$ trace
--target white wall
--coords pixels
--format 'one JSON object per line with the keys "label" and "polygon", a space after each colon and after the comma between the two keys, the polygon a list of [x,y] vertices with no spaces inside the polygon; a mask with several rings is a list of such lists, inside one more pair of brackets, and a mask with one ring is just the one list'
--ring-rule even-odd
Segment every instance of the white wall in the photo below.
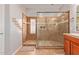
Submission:
{"label": "white wall", "polygon": [[0,54],[4,54],[4,5],[1,5],[0,3]]}
{"label": "white wall", "polygon": [[4,5],[0,5],[0,33],[3,33],[4,31]]}
{"label": "white wall", "polygon": [[5,49],[4,47],[5,51],[5,54],[9,54],[10,48],[10,42],[9,44],[10,40],[10,18],[9,14],[10,16],[9,11],[9,5],[5,5],[4,14],[5,14],[4,17],[5,22],[4,20],[5,26],[4,25],[5,29],[4,27],[5,33],[5,43],[4,41],[5,45]]}
{"label": "white wall", "polygon": [[31,5],[27,4],[25,7],[27,10],[27,14],[26,12],[27,16],[37,16],[37,12],[57,12],[55,11],[59,12],[62,11],[60,12],[64,11],[68,11],[70,8],[70,4],[60,4],[52,5],[48,4],[42,5],[43,4]]}
{"label": "white wall", "polygon": [[76,31],[76,15],[77,9],[77,5],[71,5],[70,12],[70,33],[75,33]]}
{"label": "white wall", "polygon": [[11,28],[10,33],[10,54],[14,53],[22,44],[22,31],[16,27],[12,21],[12,18],[15,18],[19,20],[22,19],[22,13],[25,13],[25,9],[21,8],[21,7],[18,6],[20,5],[10,5],[10,24],[11,22],[10,26],[10,30]]}
{"label": "white wall", "polygon": [[22,13],[25,13],[26,12],[24,8],[20,7],[18,6],[20,5],[10,5],[6,4],[8,5],[0,5],[0,33],[4,33],[0,35],[0,54],[13,54],[22,44],[22,31],[16,27],[12,21],[12,18],[15,18],[19,20],[20,19],[22,19]]}

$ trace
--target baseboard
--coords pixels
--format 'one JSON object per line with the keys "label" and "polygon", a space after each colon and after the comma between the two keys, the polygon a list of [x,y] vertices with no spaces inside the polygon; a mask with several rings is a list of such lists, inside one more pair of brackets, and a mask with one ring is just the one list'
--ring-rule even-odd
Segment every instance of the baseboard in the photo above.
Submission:
{"label": "baseboard", "polygon": [[22,44],[21,46],[18,46],[20,47],[16,49],[15,52],[12,53],[12,55],[14,55],[22,48]]}

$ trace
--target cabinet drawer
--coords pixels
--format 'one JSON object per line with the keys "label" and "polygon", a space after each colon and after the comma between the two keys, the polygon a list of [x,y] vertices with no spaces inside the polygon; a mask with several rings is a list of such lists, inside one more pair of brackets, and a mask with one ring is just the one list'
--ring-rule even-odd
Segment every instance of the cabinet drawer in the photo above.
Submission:
{"label": "cabinet drawer", "polygon": [[79,45],[75,44],[72,42],[71,45],[71,54],[74,55],[79,55]]}
{"label": "cabinet drawer", "polygon": [[4,39],[0,39],[0,53],[3,53],[4,51]]}

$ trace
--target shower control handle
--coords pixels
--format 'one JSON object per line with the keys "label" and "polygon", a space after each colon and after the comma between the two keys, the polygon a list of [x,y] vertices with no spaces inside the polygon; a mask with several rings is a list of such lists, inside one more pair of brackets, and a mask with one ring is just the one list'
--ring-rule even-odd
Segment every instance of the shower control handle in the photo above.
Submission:
{"label": "shower control handle", "polygon": [[45,26],[40,26],[41,29],[45,29]]}

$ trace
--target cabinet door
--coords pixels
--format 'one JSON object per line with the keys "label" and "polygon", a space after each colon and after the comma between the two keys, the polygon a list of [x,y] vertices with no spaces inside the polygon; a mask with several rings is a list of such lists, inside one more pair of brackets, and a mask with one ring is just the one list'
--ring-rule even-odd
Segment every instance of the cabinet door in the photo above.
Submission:
{"label": "cabinet door", "polygon": [[79,45],[75,44],[76,43],[71,43],[71,54],[74,55],[79,55]]}
{"label": "cabinet door", "polygon": [[64,50],[66,55],[70,55],[70,41],[65,39],[64,46]]}

